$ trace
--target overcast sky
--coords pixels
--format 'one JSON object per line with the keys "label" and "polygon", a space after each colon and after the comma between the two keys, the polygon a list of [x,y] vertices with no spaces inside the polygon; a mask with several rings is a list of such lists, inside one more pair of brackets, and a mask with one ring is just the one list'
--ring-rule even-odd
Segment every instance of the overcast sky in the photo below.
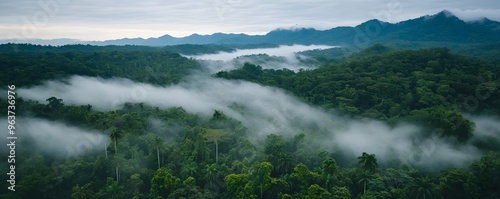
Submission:
{"label": "overcast sky", "polygon": [[312,27],[318,29],[328,29],[339,26],[353,26],[373,18],[377,18],[384,21],[395,22],[435,13],[445,9],[466,20],[476,19],[480,17],[487,17],[493,20],[500,21],[500,0],[462,0],[458,1],[442,0],[318,0],[205,0],[190,1],[174,0],[146,0],[142,1],[134,0],[22,0],[16,1],[0,0],[0,39],[27,38],[41,38],[45,39],[68,38],[87,40],[99,40],[142,37],[144,38],[157,37],[167,34],[178,37],[189,35],[193,33],[208,34],[216,32],[258,34],[262,34],[278,28]]}

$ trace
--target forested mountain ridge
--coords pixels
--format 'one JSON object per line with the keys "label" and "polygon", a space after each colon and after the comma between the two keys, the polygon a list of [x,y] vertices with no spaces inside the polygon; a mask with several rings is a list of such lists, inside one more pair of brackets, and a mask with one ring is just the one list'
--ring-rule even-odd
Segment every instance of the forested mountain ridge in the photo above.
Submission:
{"label": "forested mountain ridge", "polygon": [[[67,44],[116,45],[166,46],[170,45],[189,44],[257,44],[266,43],[278,45],[303,44],[306,45],[315,44],[332,45],[353,46],[357,48],[363,48],[369,45],[379,42],[430,42],[476,44],[489,44],[494,43],[498,45],[500,38],[500,22],[495,21],[485,18],[476,21],[466,22],[453,15],[451,12],[445,10],[434,15],[428,15],[395,23],[390,23],[375,19],[369,20],[356,26],[350,27],[346,26],[333,28],[325,30],[318,30],[311,28],[289,29],[277,29],[269,32],[264,35],[258,35],[215,33],[210,35],[193,34],[185,37],[174,37],[167,34],[156,38],[126,38],[113,40],[97,41],[68,41]],[[25,40],[25,43],[39,43],[46,44],[51,42],[49,41]],[[3,43],[14,42],[23,44],[23,40],[13,41],[3,41]],[[60,41],[54,41],[54,45],[60,45]]]}
{"label": "forested mountain ridge", "polygon": [[141,39],[125,39],[111,40],[89,43],[96,45],[143,45],[158,46],[182,44],[257,44],[261,43],[282,44],[302,44],[351,45],[360,48],[378,42],[390,42],[394,41],[421,42],[435,41],[440,42],[471,43],[498,43],[500,40],[500,22],[493,21],[486,18],[482,20],[471,22],[465,22],[452,14],[448,11],[443,11],[434,15],[421,17],[392,24],[378,20],[370,20],[354,27],[338,27],[327,30],[317,30],[310,28],[305,28],[293,30],[279,29],[270,32],[264,35],[231,34],[217,33],[210,35],[203,35],[195,34],[186,37],[178,38],[166,35],[157,38]]}

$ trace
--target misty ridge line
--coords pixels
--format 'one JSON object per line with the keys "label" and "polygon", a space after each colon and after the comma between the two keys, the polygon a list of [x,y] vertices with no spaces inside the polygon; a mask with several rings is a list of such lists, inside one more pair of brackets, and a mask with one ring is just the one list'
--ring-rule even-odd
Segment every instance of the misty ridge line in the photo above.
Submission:
{"label": "misty ridge line", "polygon": [[341,46],[316,45],[301,45],[295,44],[293,45],[280,45],[274,48],[268,48],[246,49],[237,49],[233,52],[226,52],[220,51],[216,53],[211,54],[195,55],[191,56],[187,55],[182,55],[189,58],[205,60],[216,60],[229,61],[244,55],[251,55],[266,54],[270,56],[274,56],[290,58],[294,58],[296,53],[299,52],[311,50],[323,50],[333,48],[337,48]]}
{"label": "misty ridge line", "polygon": [[315,45],[301,45],[295,44],[293,45],[281,45],[277,47],[265,48],[243,49],[237,49],[232,52],[227,52],[221,51],[212,54],[192,55],[181,55],[191,59],[196,59],[209,73],[213,74],[222,71],[227,71],[239,68],[247,62],[250,63],[256,63],[264,69],[288,69],[293,71],[297,71],[301,69],[307,69],[316,68],[317,66],[301,63],[301,60],[306,60],[311,58],[299,53],[303,52],[317,50],[322,50],[334,48],[341,48],[341,46]]}
{"label": "misty ridge line", "polygon": [[[401,123],[390,125],[384,122],[371,119],[357,119],[345,117],[304,103],[276,88],[262,86],[251,82],[220,79],[198,75],[194,75],[177,85],[159,87],[122,78],[105,79],[92,77],[73,76],[64,81],[48,81],[42,85],[26,88],[21,88],[17,91],[23,98],[41,101],[53,96],[63,99],[66,104],[75,105],[91,105],[99,111],[110,111],[118,109],[126,102],[135,103],[143,103],[153,107],[165,108],[180,107],[189,112],[199,114],[208,119],[214,110],[221,110],[227,115],[241,122],[248,130],[249,139],[260,144],[268,134],[275,133],[289,138],[301,133],[312,139],[307,140],[334,154],[344,154],[349,156],[356,157],[363,152],[368,152],[376,154],[378,159],[382,162],[398,159],[402,162],[433,168],[441,168],[452,165],[457,167],[466,165],[480,157],[481,152],[470,141],[462,146],[455,146],[453,140],[448,138],[432,137],[433,147],[424,160],[411,157],[413,151],[420,150],[421,146],[426,146],[426,141],[419,141],[423,136],[423,129],[413,124]],[[471,119],[477,121],[478,129],[490,129],[486,133],[480,132],[475,134],[471,140],[482,139],[486,135],[493,135],[499,137],[500,133],[494,131],[496,120],[485,116]],[[307,134],[315,131],[315,134]]]}

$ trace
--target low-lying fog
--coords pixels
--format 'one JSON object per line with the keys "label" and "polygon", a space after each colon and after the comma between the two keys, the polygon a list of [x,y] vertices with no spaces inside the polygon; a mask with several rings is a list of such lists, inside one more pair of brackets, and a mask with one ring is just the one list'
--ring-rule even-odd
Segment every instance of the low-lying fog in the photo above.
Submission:
{"label": "low-lying fog", "polygon": [[336,46],[318,45],[280,45],[279,47],[273,48],[268,48],[246,49],[239,49],[233,52],[221,52],[214,54],[206,54],[194,56],[189,56],[196,59],[207,60],[211,60],[218,61],[216,60],[225,61],[229,61],[235,58],[246,55],[266,54],[272,56],[276,56],[290,58],[295,58],[296,52],[306,51],[310,50],[321,49],[319,50],[333,48]]}
{"label": "low-lying fog", "polygon": [[[65,104],[82,105],[90,104],[96,109],[106,111],[118,109],[126,102],[144,103],[162,108],[176,107],[183,106],[188,112],[197,113],[209,118],[215,109],[221,110],[226,114],[241,121],[249,129],[250,139],[258,143],[264,139],[266,135],[273,133],[288,136],[293,136],[299,133],[309,133],[312,128],[317,134],[308,136],[309,141],[330,152],[350,155],[354,158],[358,156],[363,152],[375,153],[380,162],[397,159],[411,165],[422,165],[431,167],[456,166],[462,166],[479,158],[481,154],[477,148],[469,144],[459,147],[453,145],[446,140],[437,137],[422,139],[421,134],[421,128],[412,124],[400,124],[392,127],[380,121],[366,119],[362,120],[338,117],[334,114],[306,104],[278,89],[243,81],[236,81],[220,79],[204,76],[195,75],[180,84],[166,87],[160,87],[119,78],[111,79],[105,79],[90,77],[74,76],[65,81],[49,81],[40,86],[18,89],[19,94],[26,99],[42,101],[52,96],[64,99]],[[495,121],[488,118],[474,118],[479,129],[484,129],[494,125]],[[498,135],[498,131],[488,131],[489,134]]]}
{"label": "low-lying fog", "polygon": [[320,50],[332,48],[336,48],[338,46],[314,45],[282,45],[275,48],[242,49],[239,49],[233,52],[221,52],[214,54],[207,54],[191,56],[185,56],[199,60],[208,69],[210,73],[215,73],[224,70],[232,70],[242,66],[246,62],[260,65],[265,69],[281,69],[285,68],[296,71],[300,69],[309,69],[317,66],[312,66],[302,63],[301,61],[309,58],[297,53],[312,50]]}
{"label": "low-lying fog", "polygon": [[[53,156],[57,158],[67,158],[82,155],[88,152],[98,150],[104,150],[104,144],[109,142],[109,136],[102,134],[96,130],[88,129],[84,129],[64,124],[64,123],[42,119],[32,118],[24,118],[16,117],[15,136],[17,137],[16,144],[17,151],[23,148],[21,142],[24,144],[29,144],[36,150],[45,154]],[[0,119],[0,129],[7,129],[8,123],[6,119]],[[0,139],[2,143],[7,143],[12,140],[7,140],[6,136],[1,136]]]}
{"label": "low-lying fog", "polygon": [[[259,145],[271,132],[289,137],[303,132],[307,139],[319,149],[327,150],[335,154],[342,154],[355,160],[362,152],[374,153],[382,164],[397,159],[409,165],[418,165],[433,168],[442,168],[448,166],[465,166],[471,162],[480,158],[481,152],[473,145],[468,143],[461,146],[452,145],[452,141],[436,137],[422,137],[422,128],[414,124],[403,123],[391,126],[381,121],[366,119],[357,119],[341,117],[332,112],[308,105],[279,89],[244,81],[218,79],[204,73],[197,73],[185,78],[180,84],[162,87],[136,82],[122,78],[105,79],[93,77],[73,76],[65,80],[50,80],[41,85],[28,88],[17,88],[18,94],[26,100],[30,99],[45,103],[45,100],[53,96],[64,100],[66,105],[92,105],[95,110],[108,111],[119,109],[125,102],[142,103],[159,108],[182,107],[188,112],[197,113],[209,119],[214,110],[221,110],[227,115],[241,121],[248,129],[249,139]],[[36,146],[46,151],[66,150],[68,143],[73,145],[83,138],[87,140],[100,140],[90,144],[98,146],[108,139],[101,139],[96,132],[70,127],[60,123],[43,120],[25,118],[23,122],[25,134],[42,138],[35,140]],[[234,53],[222,53],[215,55],[200,55],[197,59],[221,59],[226,61],[250,53],[269,53],[282,56],[294,56],[293,52],[300,48],[304,50],[331,47],[325,46],[299,46],[282,46],[276,49],[266,49],[241,50]],[[482,116],[467,116],[476,123],[476,132],[471,141],[491,137],[500,139],[498,118]],[[220,71],[220,65],[200,61],[204,66],[215,72]],[[222,62],[230,69],[240,67],[232,62]],[[5,120],[0,126],[5,125]],[[61,136],[63,131],[66,136]]]}

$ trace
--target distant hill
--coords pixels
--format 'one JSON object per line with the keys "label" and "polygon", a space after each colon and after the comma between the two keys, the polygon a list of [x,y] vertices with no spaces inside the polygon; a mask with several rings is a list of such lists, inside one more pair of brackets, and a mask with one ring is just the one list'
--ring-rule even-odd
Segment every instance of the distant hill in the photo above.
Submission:
{"label": "distant hill", "polygon": [[370,20],[354,27],[338,27],[327,30],[318,30],[310,28],[294,29],[295,30],[281,29],[275,30],[263,35],[229,34],[221,33],[217,33],[210,35],[204,35],[194,34],[186,37],[178,38],[167,35],[156,38],[143,39],[139,38],[131,39],[127,38],[123,39],[94,42],[89,42],[89,44],[98,45],[136,45],[159,46],[183,44],[256,44],[260,43],[279,44],[303,44],[352,45],[360,48],[375,42],[399,41],[420,42],[442,42],[465,43],[498,43],[500,40],[500,22],[493,21],[486,18],[473,22],[466,22],[458,18],[448,11],[443,11],[434,15],[429,15],[397,23],[389,23],[377,20]]}
{"label": "distant hill", "polygon": [[164,46],[184,44],[196,44],[200,45],[209,44],[259,44],[264,43],[277,45],[296,44],[302,44],[307,45],[312,44],[335,45],[352,46],[358,48],[362,48],[375,43],[400,42],[438,42],[476,44],[496,44],[500,43],[500,22],[490,20],[486,18],[472,22],[466,22],[453,15],[451,12],[445,10],[434,15],[428,15],[396,23],[389,23],[374,19],[365,22],[354,27],[337,27],[326,30],[317,30],[312,28],[290,29],[280,29],[274,30],[264,35],[233,34],[219,33],[208,35],[193,34],[189,36],[179,38],[167,35],[155,38],[126,38],[113,40],[99,41],[83,41],[67,39],[43,40],[39,39],[17,40],[12,41],[0,40],[0,43],[27,43],[47,45],[83,44],[98,45],[130,45],[153,46]]}

